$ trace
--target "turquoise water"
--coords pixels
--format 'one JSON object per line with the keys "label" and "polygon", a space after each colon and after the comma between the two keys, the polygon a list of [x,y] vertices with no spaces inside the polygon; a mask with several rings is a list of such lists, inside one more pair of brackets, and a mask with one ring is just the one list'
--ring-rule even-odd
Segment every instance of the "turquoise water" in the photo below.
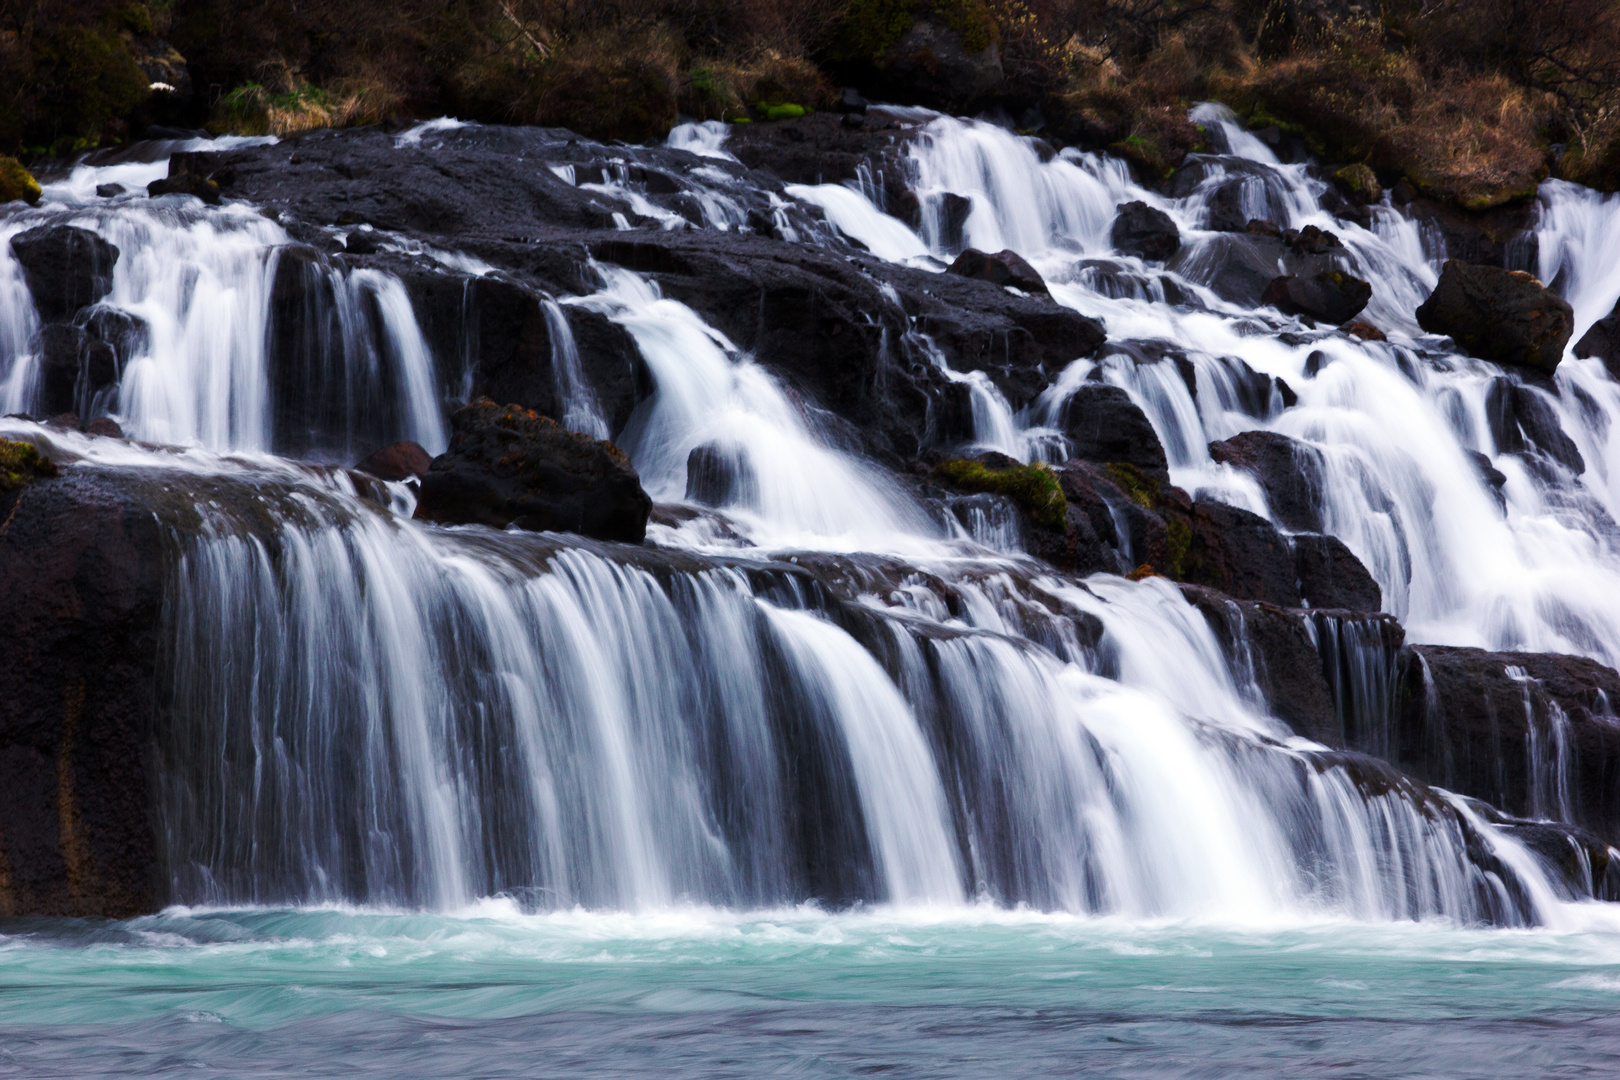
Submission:
{"label": "turquoise water", "polygon": [[1620,933],[1468,930],[1445,925],[1308,922],[1281,928],[1131,922],[988,910],[735,913],[701,908],[631,916],[581,912],[530,916],[493,902],[453,916],[336,910],[175,910],[129,922],[13,921],[0,927],[0,1076],[462,1077],[553,1076],[753,1076],[1454,1077],[1613,1076],[1620,1072]]}

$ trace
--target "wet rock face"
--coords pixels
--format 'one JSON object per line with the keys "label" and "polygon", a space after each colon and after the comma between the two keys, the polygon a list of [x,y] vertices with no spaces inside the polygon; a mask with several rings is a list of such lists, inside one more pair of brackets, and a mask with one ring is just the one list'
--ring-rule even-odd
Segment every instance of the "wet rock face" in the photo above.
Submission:
{"label": "wet rock face", "polygon": [[1322,529],[1321,509],[1323,480],[1321,455],[1315,448],[1276,432],[1252,431],[1209,444],[1209,452],[1215,461],[1244,469],[1254,475],[1264,490],[1273,516],[1285,528],[1297,531],[1316,532]]}
{"label": "wet rock face", "polygon": [[1578,474],[1585,472],[1586,463],[1574,441],[1562,430],[1556,411],[1544,396],[1532,389],[1503,377],[1493,380],[1486,397],[1486,416],[1500,453],[1542,453]]}
{"label": "wet rock face", "polygon": [[1048,290],[1043,278],[1028,262],[1015,252],[1007,249],[992,255],[969,247],[948,268],[949,272],[990,282],[999,286],[1009,286],[1033,295],[1048,295]]}
{"label": "wet rock face", "polygon": [[11,238],[11,250],[22,268],[25,280],[43,321],[48,323],[66,321],[82,308],[98,301],[110,291],[114,266],[120,256],[117,248],[91,231],[74,226],[37,226]]}
{"label": "wet rock face", "polygon": [[1330,535],[1303,533],[1292,536],[1300,598],[1308,607],[1368,612],[1378,612],[1382,606],[1381,588],[1365,567],[1341,540]]}
{"label": "wet rock face", "polygon": [[159,624],[165,578],[163,533],[150,506],[133,497],[124,481],[83,465],[0,494],[0,643],[0,850],[0,915],[126,917],[154,910],[161,900],[155,837],[149,814],[152,785],[149,756],[158,670]]}
{"label": "wet rock face", "polygon": [[[1402,649],[1391,743],[1395,765],[1432,784],[1478,798],[1517,816],[1562,818],[1594,832],[1609,843],[1620,842],[1620,720],[1613,715],[1620,698],[1620,674],[1590,659],[1556,654],[1494,653],[1479,649],[1418,645]],[[1561,744],[1565,765],[1561,773],[1558,763]]]}
{"label": "wet rock face", "polygon": [[1111,242],[1116,251],[1151,261],[1164,261],[1172,257],[1181,246],[1179,229],[1169,215],[1140,201],[1136,201],[1118,206],[1118,214],[1111,230]]}
{"label": "wet rock face", "polygon": [[572,532],[599,539],[641,543],[652,506],[626,456],[611,444],[569,431],[547,418],[517,406],[501,406],[484,397],[458,410],[451,418],[453,432],[449,449],[437,458],[422,481],[417,517],[445,524],[481,524],[499,528],[511,526],[538,531]]}
{"label": "wet rock face", "polygon": [[1287,607],[1298,606],[1299,596],[1293,557],[1287,542],[1268,520],[1240,508],[1209,499],[1198,499],[1193,503],[1190,518],[1191,537],[1182,580],[1211,587],[1239,599],[1256,600]]}
{"label": "wet rock face", "polygon": [[1072,458],[1099,463],[1117,462],[1131,465],[1162,482],[1168,482],[1169,476],[1165,452],[1148,418],[1123,389],[1103,383],[1087,383],[1082,385],[1064,406],[1059,426],[1069,443]]}
{"label": "wet rock face", "polygon": [[919,6],[920,13],[881,56],[840,65],[843,75],[876,98],[901,104],[921,105],[956,114],[970,114],[985,106],[1005,87],[1006,79],[998,47],[993,40],[965,39],[963,31],[950,24],[956,20],[931,15]]}
{"label": "wet rock face", "polygon": [[[472,281],[467,292],[463,334],[476,345],[477,370],[474,378],[473,394],[517,403],[563,423],[568,404],[558,396],[561,383],[555,366],[559,350],[571,341],[579,362],[579,372],[596,402],[611,438],[620,434],[637,405],[653,393],[653,379],[628,332],[599,313],[570,305],[557,307],[564,326],[547,317],[541,297],[529,288],[492,275]],[[568,341],[557,341],[565,328]]]}
{"label": "wet rock face", "polygon": [[1573,312],[1570,305],[1527,273],[1486,266],[1472,265],[1453,259],[1446,262],[1436,289],[1417,311],[1418,322],[1427,332],[1448,335],[1467,353],[1496,363],[1525,366],[1550,374],[1558,365],[1573,329]]}
{"label": "wet rock face", "polygon": [[1620,379],[1620,343],[1620,301],[1609,314],[1595,322],[1577,342],[1573,351],[1577,358],[1585,359],[1595,356],[1601,358],[1612,377]]}
{"label": "wet rock face", "polygon": [[1267,286],[1261,297],[1262,304],[1274,306],[1284,314],[1303,317],[1312,321],[1339,325],[1347,322],[1363,310],[1371,297],[1371,287],[1368,282],[1339,271],[1329,271],[1306,277],[1287,275],[1276,277]]}

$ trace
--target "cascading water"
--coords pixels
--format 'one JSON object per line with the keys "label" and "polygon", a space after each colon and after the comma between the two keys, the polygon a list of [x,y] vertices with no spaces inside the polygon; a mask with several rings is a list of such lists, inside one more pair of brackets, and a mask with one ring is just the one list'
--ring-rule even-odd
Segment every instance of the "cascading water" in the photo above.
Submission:
{"label": "cascading water", "polygon": [[[570,325],[581,308],[629,333],[655,384],[617,436],[661,510],[643,546],[413,521],[411,487],[357,488],[354,473],[269,456],[348,462],[391,438],[445,447],[444,405],[475,386],[476,323],[455,355],[435,355],[401,280],[294,248],[286,230],[239,202],[205,210],[178,198],[91,200],[97,182],[157,179],[161,161],[75,170],[39,207],[0,218],[0,412],[36,411],[41,325],[5,240],[34,224],[74,223],[110,239],[122,252],[103,307],[145,327],[102,410],[151,447],[5,418],[0,434],[35,441],[60,462],[181,492],[162,622],[161,712],[152,737],[165,914],[91,929],[88,948],[3,936],[10,1023],[101,1010],[134,1026],[201,1021],[295,1027],[311,1071],[336,1070],[322,1014],[365,1006],[366,1029],[426,1060],[469,1041],[438,1020],[425,1043],[395,1013],[566,1018],[570,1030],[611,1031],[664,1012],[682,1041],[707,1014],[729,1047],[754,1033],[779,1045],[781,1015],[868,1044],[892,1012],[871,1002],[939,1010],[925,1038],[985,1027],[986,1006],[1049,1019],[1078,1007],[1161,1023],[1171,994],[1199,994],[1199,1054],[1258,999],[1292,1031],[1310,1008],[1377,1019],[1323,1052],[1348,1061],[1433,1002],[1391,997],[1404,977],[1438,1001],[1458,991],[1603,1014],[1613,995],[1612,909],[1588,896],[1605,854],[1390,769],[1400,627],[1381,617],[1299,613],[1326,678],[1345,754],[1307,741],[1270,713],[1240,625],[1230,641],[1166,578],[1066,577],[1023,555],[1024,525],[1005,499],[972,495],[942,509],[852,451],[768,369],[652,281],[596,255],[576,295],[532,293],[547,334],[556,413],[574,431],[610,433]],[[1552,387],[1528,386],[1574,441],[1585,471],[1500,444],[1490,402],[1518,378],[1450,352],[1412,320],[1445,252],[1386,202],[1362,229],[1318,211],[1319,184],[1210,108],[1198,110],[1215,146],[1196,185],[1175,199],[1136,186],[1120,162],[1039,147],[990,124],[898,112],[924,128],[907,149],[920,229],[881,212],[882,183],[783,187],[768,216],[779,240],[836,246],[840,234],[911,270],[941,270],[962,246],[1018,250],[1042,271],[1056,300],[1105,321],[1110,343],[1017,410],[985,371],[958,372],[918,325],[883,342],[968,386],[976,446],[1026,461],[1064,459],[1063,405],[1089,380],[1123,387],[1155,426],[1177,486],[1271,516],[1264,489],[1209,454],[1207,443],[1261,428],[1293,436],[1317,454],[1321,521],[1369,567],[1411,640],[1569,651],[1620,660],[1610,436],[1620,397],[1598,361],[1565,360]],[[1338,232],[1387,343],[1322,334],[1215,289],[1227,241],[1204,227],[1216,189],[1238,177],[1243,212]],[[1600,258],[1620,205],[1553,182],[1542,189],[1539,259],[1589,326],[1620,292]],[[609,170],[555,176],[631,205],[640,227],[751,230],[721,124],[680,127],[670,144],[705,158],[707,190],[680,219],[638,192],[630,151]],[[1524,680],[1533,817],[1572,822],[1572,727],[1562,712],[1532,712],[1528,675]],[[1186,244],[1168,267],[1112,252],[1114,204],[1137,198],[1172,215]],[[411,153],[461,126],[436,120],[393,138]],[[645,1068],[592,1049],[558,1072]],[[1027,1052],[1011,1041],[965,1062],[979,1075]],[[1420,1020],[1393,1052],[1421,1059],[1435,1029]],[[117,994],[78,998],[99,965],[118,971]],[[456,274],[488,273],[473,256],[427,252]],[[1506,474],[1498,500],[1473,454]],[[464,1055],[445,1071],[499,1073]],[[1534,926],[1547,932],[1495,936],[1474,928]]]}
{"label": "cascading water", "polygon": [[[70,225],[95,231],[119,249],[109,292],[88,314],[109,313],[133,328],[119,342],[117,394],[96,401],[94,415],[112,415],[134,437],[157,442],[349,460],[383,443],[409,437],[436,452],[448,441],[440,409],[439,379],[402,284],[390,275],[309,261],[283,268],[289,237],[281,227],[242,203],[207,209],[190,198],[150,200],[137,196],[95,199],[96,182],[138,183],[164,175],[166,163],[79,167],[67,181],[48,186],[41,208],[9,216],[0,230],[0,412],[27,414],[39,408],[40,322],[9,241],[33,227]],[[274,293],[279,272],[304,276],[297,284],[296,329],[277,342]]]}

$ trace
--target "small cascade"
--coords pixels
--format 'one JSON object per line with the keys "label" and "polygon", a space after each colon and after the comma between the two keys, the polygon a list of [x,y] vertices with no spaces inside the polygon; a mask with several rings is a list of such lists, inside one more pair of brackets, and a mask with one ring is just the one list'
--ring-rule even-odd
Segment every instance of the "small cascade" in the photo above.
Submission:
{"label": "small cascade", "polygon": [[104,336],[100,323],[115,327],[116,376],[105,394],[79,398],[83,421],[109,414],[132,436],[154,442],[351,460],[386,442],[410,438],[436,452],[446,444],[438,374],[403,285],[387,272],[343,268],[291,247],[283,228],[243,203],[207,208],[196,201],[123,197],[83,206],[84,187],[112,176],[163,175],[166,163],[78,167],[68,181],[47,187],[41,207],[6,218],[0,237],[0,410],[28,414],[39,409],[40,324],[8,241],[30,227],[68,224],[96,232],[119,250],[110,293],[74,318]]}
{"label": "small cascade", "polygon": [[636,411],[619,440],[632,459],[648,492],[655,500],[680,501],[689,491],[688,463],[694,451],[714,445],[729,456],[748,482],[729,485],[730,491],[750,498],[726,503],[722,508],[764,546],[859,547],[880,551],[937,537],[937,525],[899,491],[893,481],[859,459],[831,448],[772,375],[755,364],[687,306],[661,296],[655,284],[630,271],[604,265],[598,268],[605,284],[600,292],[569,301],[604,313],[631,333],[657,384],[653,397]]}

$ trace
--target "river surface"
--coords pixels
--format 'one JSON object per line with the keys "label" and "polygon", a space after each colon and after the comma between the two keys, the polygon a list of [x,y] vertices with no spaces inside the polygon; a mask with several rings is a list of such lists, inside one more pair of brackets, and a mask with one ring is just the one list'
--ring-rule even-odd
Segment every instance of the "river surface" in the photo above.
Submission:
{"label": "river surface", "polygon": [[1260,927],[1061,916],[992,909],[880,909],[832,915],[805,908],[746,913],[694,907],[638,916],[572,912],[533,916],[495,900],[451,916],[330,909],[179,909],[123,923],[10,922],[0,940],[0,1076],[415,1076],[1014,1077],[1071,1074],[1105,1077],[1467,1077],[1612,1076],[1620,1065],[1620,934],[1458,929],[1444,924],[1369,924],[1327,920]]}

